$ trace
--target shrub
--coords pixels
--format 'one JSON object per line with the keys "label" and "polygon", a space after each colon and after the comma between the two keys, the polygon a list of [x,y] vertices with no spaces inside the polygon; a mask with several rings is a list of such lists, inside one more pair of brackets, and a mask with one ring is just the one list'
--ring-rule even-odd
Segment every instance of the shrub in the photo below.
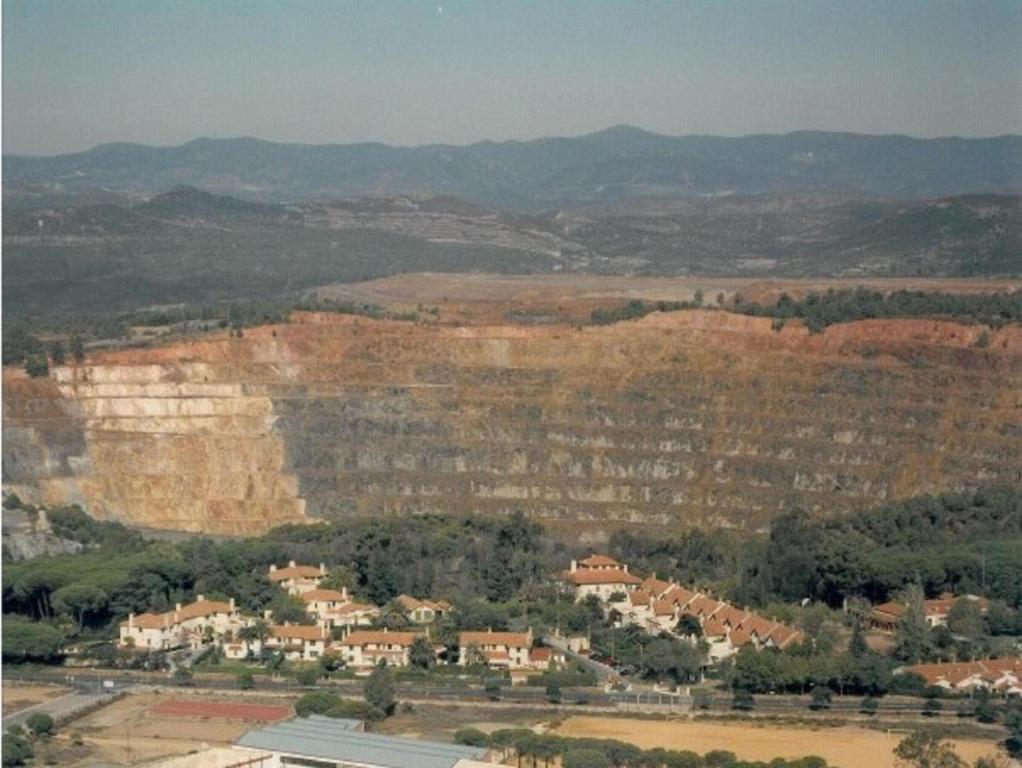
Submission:
{"label": "shrub", "polygon": [[477,728],[467,727],[455,731],[454,738],[455,743],[470,746],[476,746],[483,747],[488,745],[489,740],[486,734]]}
{"label": "shrub", "polygon": [[26,719],[25,724],[29,731],[35,736],[47,736],[52,734],[55,729],[54,721],[50,715],[43,713],[34,713]]}

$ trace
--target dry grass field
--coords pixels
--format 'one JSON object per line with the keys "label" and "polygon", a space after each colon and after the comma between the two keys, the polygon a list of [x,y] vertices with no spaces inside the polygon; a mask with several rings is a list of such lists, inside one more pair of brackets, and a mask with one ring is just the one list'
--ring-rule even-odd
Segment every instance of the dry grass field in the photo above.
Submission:
{"label": "dry grass field", "polygon": [[[98,763],[127,766],[213,747],[228,746],[254,724],[245,720],[251,719],[250,705],[270,705],[256,708],[260,717],[271,711],[275,720],[279,711],[290,711],[290,700],[263,696],[227,697],[183,696],[181,690],[165,693],[130,695],[63,728],[48,750],[59,763],[70,768]],[[196,713],[213,711],[207,704],[227,705],[217,707],[227,716],[183,715],[182,699],[194,701],[198,706],[191,708]],[[79,746],[72,745],[72,738],[79,734],[83,743]]]}
{"label": "dry grass field", "polygon": [[[725,724],[702,721],[671,721],[663,722],[607,717],[585,717],[569,717],[552,732],[562,736],[618,739],[644,748],[661,747],[669,749],[690,750],[700,754],[715,750],[728,750],[745,759],[766,761],[778,757],[792,758],[814,755],[824,758],[829,764],[838,768],[896,768],[895,758],[892,751],[904,735],[854,727],[802,728],[772,724],[768,722]],[[972,764],[977,758],[997,753],[997,748],[993,741],[959,740],[954,743],[958,754]]]}
{"label": "dry grass field", "polygon": [[54,685],[40,685],[16,683],[11,683],[4,681],[2,688],[2,709],[5,716],[68,693],[69,689]]}

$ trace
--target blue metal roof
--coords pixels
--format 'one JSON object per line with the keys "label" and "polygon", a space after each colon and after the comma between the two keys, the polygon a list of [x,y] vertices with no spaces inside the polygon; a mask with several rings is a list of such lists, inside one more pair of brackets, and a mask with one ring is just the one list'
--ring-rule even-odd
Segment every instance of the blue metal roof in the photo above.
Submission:
{"label": "blue metal roof", "polygon": [[312,715],[247,732],[236,742],[237,746],[331,761],[347,760],[383,768],[452,768],[460,760],[481,760],[485,755],[485,749],[369,733],[356,730],[359,721],[338,719],[316,715]]}

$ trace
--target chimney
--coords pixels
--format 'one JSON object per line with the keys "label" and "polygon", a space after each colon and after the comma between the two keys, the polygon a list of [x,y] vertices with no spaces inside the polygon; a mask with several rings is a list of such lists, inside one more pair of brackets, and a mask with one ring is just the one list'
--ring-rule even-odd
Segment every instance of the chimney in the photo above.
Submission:
{"label": "chimney", "polygon": [[133,629],[134,628],[134,624],[135,614],[131,612],[128,617],[128,625],[129,629]]}
{"label": "chimney", "polygon": [[289,567],[292,568],[296,567],[296,561],[292,560],[290,560],[289,563]]}
{"label": "chimney", "polygon": [[182,604],[179,602],[175,604],[175,612],[180,612],[182,609]]}
{"label": "chimney", "polygon": [[277,569],[277,568],[276,564],[271,564],[269,567],[269,571],[270,573],[274,573]]}
{"label": "chimney", "polygon": [[272,611],[268,609],[264,609],[263,614],[263,618],[266,620],[270,620],[272,616]]}
{"label": "chimney", "polygon": [[629,564],[623,564],[623,569],[625,573],[628,573],[629,566],[627,565]]}
{"label": "chimney", "polygon": [[342,586],[342,588],[341,592],[344,600],[348,600],[349,598],[348,592],[346,586]]}
{"label": "chimney", "polygon": [[570,572],[575,573],[578,569],[577,561],[573,559],[570,564]]}
{"label": "chimney", "polygon": [[325,576],[327,573],[325,565],[322,561],[319,565],[319,570],[320,574]]}
{"label": "chimney", "polygon": [[488,627],[487,630],[488,633],[492,633],[492,627]]}
{"label": "chimney", "polygon": [[202,594],[198,594],[197,597],[197,602],[202,602],[205,600],[205,596]]}
{"label": "chimney", "polygon": [[229,605],[231,613],[235,612],[236,608],[235,604],[235,600],[232,596],[229,600]]}

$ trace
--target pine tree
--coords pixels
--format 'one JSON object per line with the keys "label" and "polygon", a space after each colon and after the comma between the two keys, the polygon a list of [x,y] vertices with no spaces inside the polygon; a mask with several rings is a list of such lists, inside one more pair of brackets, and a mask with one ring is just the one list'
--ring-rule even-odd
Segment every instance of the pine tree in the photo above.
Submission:
{"label": "pine tree", "polygon": [[392,714],[396,705],[394,680],[391,672],[386,666],[384,662],[374,669],[365,683],[364,696],[367,703],[388,715]]}

